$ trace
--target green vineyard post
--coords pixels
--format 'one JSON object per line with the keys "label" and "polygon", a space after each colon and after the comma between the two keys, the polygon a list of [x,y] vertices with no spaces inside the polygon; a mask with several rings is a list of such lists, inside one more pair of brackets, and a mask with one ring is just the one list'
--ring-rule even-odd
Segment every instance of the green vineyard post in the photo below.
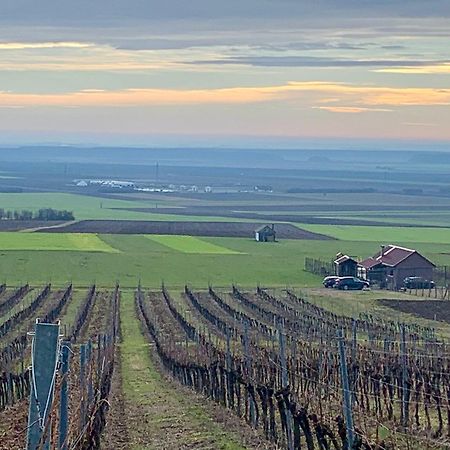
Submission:
{"label": "green vineyard post", "polygon": [[[281,320],[278,325],[279,347],[279,354],[281,366],[282,374],[282,388],[284,389],[289,387],[289,380],[287,367],[286,352],[285,338],[284,331],[284,326]],[[286,430],[287,438],[288,450],[294,450],[293,422],[292,415],[290,410],[289,405],[286,405]]]}
{"label": "green vineyard post", "polygon": [[342,330],[338,330],[338,337],[340,360],[341,378],[342,382],[343,398],[344,402],[343,407],[343,411],[345,419],[346,425],[347,437],[346,444],[343,450],[350,450],[353,448],[354,438],[354,429],[353,422],[352,403],[351,394],[349,385],[349,381],[345,347],[344,338],[344,334]]}
{"label": "green vineyard post", "polygon": [[37,448],[44,450],[49,450],[50,439],[49,426],[50,414],[53,402],[57,368],[59,348],[59,336],[60,328],[59,324],[39,323],[37,320],[32,345],[31,391],[29,407],[27,443],[27,450],[34,450]]}
{"label": "green vineyard post", "polygon": [[70,342],[65,340],[62,344],[61,359],[61,372],[62,380],[60,390],[60,406],[59,410],[60,412],[59,435],[59,450],[67,450],[68,414],[68,381],[67,379],[69,371],[70,357]]}

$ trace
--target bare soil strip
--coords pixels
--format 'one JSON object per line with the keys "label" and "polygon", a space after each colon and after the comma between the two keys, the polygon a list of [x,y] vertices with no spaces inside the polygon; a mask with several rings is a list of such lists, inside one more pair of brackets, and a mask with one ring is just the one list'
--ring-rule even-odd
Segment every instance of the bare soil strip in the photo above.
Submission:
{"label": "bare soil strip", "polygon": [[49,226],[63,225],[67,222],[55,221],[21,220],[0,220],[0,231],[18,231]]}
{"label": "bare soil strip", "polygon": [[[213,237],[244,237],[253,239],[255,230],[262,225],[266,225],[267,222],[250,223],[248,222],[188,222],[166,221],[139,221],[117,220],[86,220],[63,226],[37,231],[53,232],[57,232],[119,234],[149,234],[182,235]],[[304,230],[290,224],[284,223],[279,223],[275,225],[278,238],[283,239],[334,240],[329,236]]]}
{"label": "bare soil strip", "polygon": [[443,300],[406,300],[382,299],[378,302],[384,306],[406,313],[412,314],[426,319],[442,321],[443,322],[450,323],[450,302]]}

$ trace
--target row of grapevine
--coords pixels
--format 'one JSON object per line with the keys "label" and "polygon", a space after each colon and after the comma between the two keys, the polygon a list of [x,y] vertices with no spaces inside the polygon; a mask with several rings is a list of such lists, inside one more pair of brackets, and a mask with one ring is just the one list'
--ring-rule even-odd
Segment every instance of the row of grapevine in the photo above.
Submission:
{"label": "row of grapevine", "polygon": [[[192,307],[195,317],[178,308],[164,287],[161,296],[167,310],[155,311],[146,301],[140,287],[136,294],[137,310],[164,366],[177,380],[214,399],[233,411],[253,426],[262,428],[268,439],[288,449],[291,443],[306,445],[307,449],[346,448],[350,432],[343,413],[346,393],[351,400],[354,423],[352,430],[353,448],[382,449],[405,448],[412,443],[439,446],[446,445],[450,429],[450,362],[445,344],[436,339],[434,330],[414,325],[380,321],[368,316],[354,319],[334,314],[315,305],[289,291],[281,298],[258,288],[255,293],[243,293],[234,285],[230,293],[222,294],[209,287],[209,304],[202,293],[195,293],[186,286],[184,294],[187,307]],[[162,330],[162,314],[170,314],[191,344],[184,344],[182,338],[173,338]],[[340,344],[344,345],[349,389],[343,391],[342,359],[339,352]],[[215,339],[207,329],[218,330]]]}

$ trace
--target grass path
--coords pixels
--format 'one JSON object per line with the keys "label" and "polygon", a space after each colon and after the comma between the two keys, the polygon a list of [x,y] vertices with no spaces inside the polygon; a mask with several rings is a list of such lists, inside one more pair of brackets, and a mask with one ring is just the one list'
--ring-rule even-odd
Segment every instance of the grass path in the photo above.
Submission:
{"label": "grass path", "polygon": [[[148,341],[141,331],[134,307],[133,292],[122,292],[121,309],[121,330],[122,334],[121,353],[121,364],[124,396],[131,450],[151,449],[181,449],[185,448],[206,449],[219,449],[236,450],[245,448],[240,443],[240,436],[236,433],[224,430],[224,425],[215,421],[210,413],[211,406],[207,400],[163,377],[159,372],[150,354]],[[229,415],[226,411],[223,416]]]}

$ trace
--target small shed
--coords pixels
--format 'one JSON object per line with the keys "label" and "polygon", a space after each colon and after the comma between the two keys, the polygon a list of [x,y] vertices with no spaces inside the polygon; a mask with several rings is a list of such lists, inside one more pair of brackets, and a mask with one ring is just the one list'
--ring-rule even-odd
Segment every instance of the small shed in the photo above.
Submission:
{"label": "small shed", "polygon": [[336,275],[341,277],[345,276],[349,276],[356,277],[358,269],[358,262],[350,256],[340,253],[338,253],[334,262],[335,266],[335,271]]}
{"label": "small shed", "polygon": [[276,233],[275,229],[274,224],[270,225],[264,225],[260,227],[255,230],[255,240],[258,242],[275,242],[276,240]]}

